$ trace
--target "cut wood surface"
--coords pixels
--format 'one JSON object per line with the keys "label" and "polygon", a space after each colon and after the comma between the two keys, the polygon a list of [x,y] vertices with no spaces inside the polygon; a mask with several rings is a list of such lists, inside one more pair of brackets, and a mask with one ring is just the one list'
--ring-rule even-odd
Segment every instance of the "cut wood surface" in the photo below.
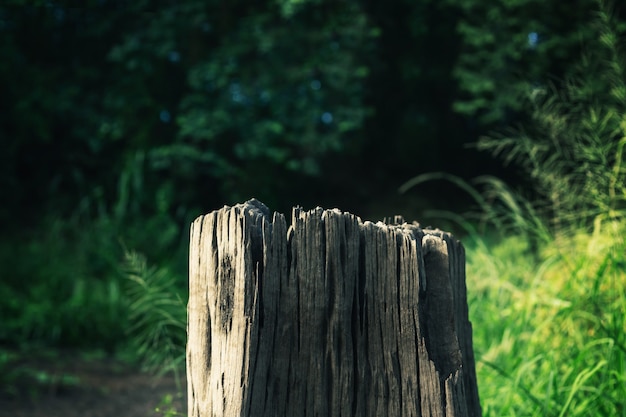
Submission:
{"label": "cut wood surface", "polygon": [[236,416],[413,416],[472,417],[481,415],[476,384],[471,327],[467,311],[464,250],[461,244],[445,231],[424,229],[396,217],[389,223],[363,221],[355,215],[335,210],[293,208],[290,227],[282,214],[272,212],[256,199],[242,204],[223,208],[196,219],[191,226],[189,285],[187,367],[189,415],[193,417]]}

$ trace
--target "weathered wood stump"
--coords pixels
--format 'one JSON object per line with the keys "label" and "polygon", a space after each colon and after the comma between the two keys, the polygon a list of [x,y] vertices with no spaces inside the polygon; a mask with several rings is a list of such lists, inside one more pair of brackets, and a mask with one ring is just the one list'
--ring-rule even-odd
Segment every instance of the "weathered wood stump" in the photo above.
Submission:
{"label": "weathered wood stump", "polygon": [[318,208],[307,212],[295,207],[289,228],[282,214],[272,213],[259,201],[253,200],[231,207],[226,207],[196,219],[191,227],[187,365],[189,415],[193,417],[324,416],[480,416],[470,324],[467,311],[464,248],[447,232],[425,229],[395,217],[390,224],[363,222],[352,214]]}

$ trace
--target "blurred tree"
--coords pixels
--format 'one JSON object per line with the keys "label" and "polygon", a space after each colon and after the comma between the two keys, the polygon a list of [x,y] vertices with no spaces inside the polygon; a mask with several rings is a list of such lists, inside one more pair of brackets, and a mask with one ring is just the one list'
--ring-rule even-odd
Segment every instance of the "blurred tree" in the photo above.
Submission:
{"label": "blurred tree", "polygon": [[565,2],[558,0],[541,1],[537,0],[496,0],[488,2],[477,0],[445,0],[449,7],[459,16],[455,29],[462,38],[462,45],[455,68],[454,74],[463,92],[455,103],[455,111],[472,118],[485,127],[505,126],[516,122],[523,110],[521,98],[546,85],[549,78],[562,78],[571,73],[572,64],[580,54],[581,44],[593,37],[590,22],[593,18],[594,0],[577,0]]}
{"label": "blurred tree", "polygon": [[3,186],[12,197],[3,214],[5,218],[25,207],[54,209],[60,214],[72,212],[79,206],[148,215],[160,204],[174,210],[181,205],[184,212],[201,201],[209,206],[256,196],[274,204],[303,177],[320,175],[319,158],[329,152],[342,151],[348,133],[359,129],[367,112],[363,102],[364,83],[369,71],[364,61],[377,34],[368,28],[367,19],[357,2],[307,1],[234,2],[202,1],[165,2],[158,10],[149,2],[92,1],[76,9],[63,2],[14,1],[0,7],[1,56],[0,75],[4,81],[1,103],[8,111],[0,115],[3,137]]}
{"label": "blurred tree", "polygon": [[516,128],[510,128],[490,137],[482,137],[478,144],[479,148],[487,150],[507,163],[513,163],[521,167],[531,182],[535,196],[532,207],[556,233],[570,232],[582,228],[598,231],[601,223],[623,218],[626,201],[626,172],[623,167],[623,151],[626,144],[626,55],[621,46],[626,38],[626,21],[603,0],[594,0],[593,24],[589,25],[594,37],[585,43],[580,61],[569,68],[569,76],[557,84],[538,90],[525,103],[531,107],[530,122]]}
{"label": "blurred tree", "polygon": [[462,147],[492,126],[519,118],[519,93],[531,90],[528,79],[541,86],[548,74],[563,75],[577,55],[579,40],[586,37],[590,0],[576,0],[576,4],[527,0],[462,1],[398,0],[392,2],[308,0],[165,1],[157,9],[151,1],[91,0],[76,9],[67,1],[11,0],[0,5],[0,76],[5,81],[0,88],[0,132],[2,136],[1,183],[7,203],[0,206],[3,220],[18,214],[24,219],[43,208],[64,215],[79,210],[112,213],[118,217],[189,213],[256,196],[277,209],[286,210],[295,199],[307,203],[322,196],[306,186],[323,182],[336,195],[347,195],[346,185],[369,202],[417,173],[435,169],[470,175],[484,165]]}
{"label": "blurred tree", "polygon": [[[204,189],[230,202],[255,195],[273,204],[296,183],[289,175],[320,175],[318,158],[326,153],[343,150],[346,133],[359,129],[368,110],[363,105],[364,80],[369,70],[364,62],[375,33],[368,29],[366,16],[356,2],[309,1],[227,2],[188,0],[148,13],[142,12],[147,6],[141,2],[133,4],[136,17],[133,28],[124,34],[124,40],[113,47],[108,57],[118,65],[119,82],[108,100],[117,115],[128,105],[123,99],[131,88],[137,92],[134,99],[144,102],[161,127],[147,130],[148,160],[153,167],[167,172],[168,177],[191,182],[188,198],[198,198],[198,179],[213,185]],[[127,111],[122,123],[129,134],[146,123],[137,115]],[[135,79],[138,72],[144,74],[142,86],[137,85]]]}
{"label": "blurred tree", "polygon": [[75,210],[82,197],[92,195],[97,184],[110,184],[113,178],[110,173],[119,167],[110,165],[115,149],[97,135],[101,111],[101,99],[107,83],[107,63],[103,58],[107,49],[106,40],[100,38],[104,30],[102,23],[83,9],[66,9],[47,1],[39,5],[27,1],[13,1],[0,7],[0,77],[3,81],[0,96],[0,133],[3,147],[1,168],[2,193],[7,203],[2,205],[2,218],[6,219],[21,212],[23,221],[35,213],[40,214],[42,207],[63,211]]}
{"label": "blurred tree", "polygon": [[[287,212],[293,204],[337,206],[359,213],[364,208],[378,203],[386,214],[400,202],[396,187],[416,174],[437,169],[466,177],[485,173],[487,158],[463,147],[491,128],[523,120],[520,93],[541,92],[548,76],[563,77],[578,58],[581,41],[589,37],[592,0],[490,0],[396,0],[392,1],[282,0],[169,0],[161,1],[85,0],[76,8],[71,0],[5,0],[0,3],[0,219],[0,255],[8,261],[25,252],[24,261],[5,271],[24,295],[35,286],[42,302],[49,303],[47,286],[59,284],[59,303],[72,293],[69,277],[115,276],[111,260],[119,257],[118,239],[160,263],[187,243],[183,227],[193,215],[254,196],[278,211]],[[14,303],[15,311],[33,299],[25,296]],[[583,84],[601,90],[602,81]],[[430,190],[434,195],[443,193],[438,185]],[[186,258],[181,255],[180,270],[185,270]],[[50,303],[49,311],[75,311],[59,309]],[[460,205],[454,193],[450,204]]]}

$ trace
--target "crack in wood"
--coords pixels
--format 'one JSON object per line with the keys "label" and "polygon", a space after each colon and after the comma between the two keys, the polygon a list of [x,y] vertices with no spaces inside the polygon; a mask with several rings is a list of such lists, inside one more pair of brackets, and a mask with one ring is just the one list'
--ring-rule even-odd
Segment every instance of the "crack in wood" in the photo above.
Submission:
{"label": "crack in wood", "polygon": [[308,211],[294,207],[291,226],[287,226],[284,215],[271,214],[261,202],[254,200],[242,205],[227,207],[198,219],[191,227],[188,365],[189,403],[190,417],[329,415],[333,416],[417,416],[480,417],[465,293],[463,248],[442,231],[425,230],[398,217],[387,219],[392,224],[365,222],[352,214],[318,208]]}

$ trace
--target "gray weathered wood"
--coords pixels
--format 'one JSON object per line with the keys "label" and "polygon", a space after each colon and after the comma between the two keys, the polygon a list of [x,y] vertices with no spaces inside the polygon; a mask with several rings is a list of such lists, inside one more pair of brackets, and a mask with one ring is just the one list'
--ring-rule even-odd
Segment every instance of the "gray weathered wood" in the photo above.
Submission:
{"label": "gray weathered wood", "polygon": [[290,227],[282,214],[271,213],[260,201],[252,200],[244,204],[223,208],[194,220],[191,228],[187,363],[189,415],[193,417],[334,416],[421,416],[472,417],[481,415],[476,384],[471,329],[467,312],[464,249],[449,233],[408,224],[397,216],[387,224],[364,222],[352,214],[318,208],[308,211],[294,208]]}

